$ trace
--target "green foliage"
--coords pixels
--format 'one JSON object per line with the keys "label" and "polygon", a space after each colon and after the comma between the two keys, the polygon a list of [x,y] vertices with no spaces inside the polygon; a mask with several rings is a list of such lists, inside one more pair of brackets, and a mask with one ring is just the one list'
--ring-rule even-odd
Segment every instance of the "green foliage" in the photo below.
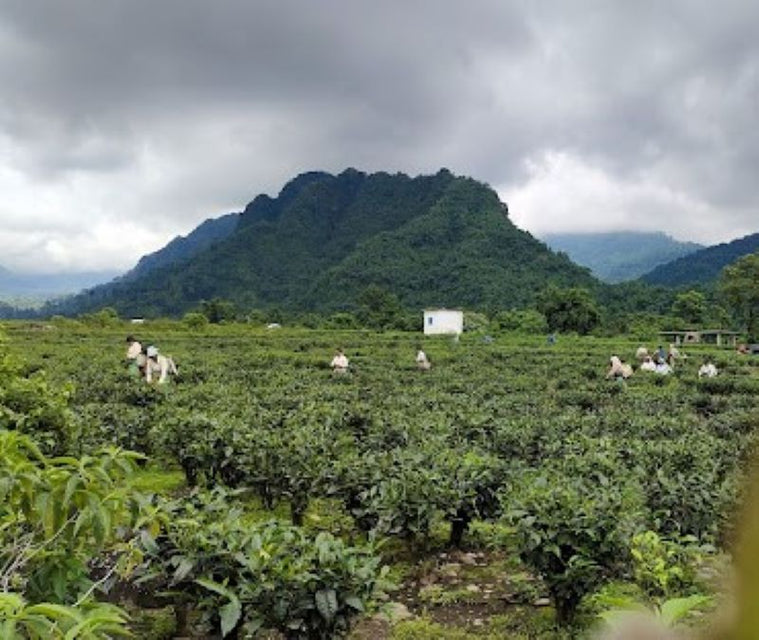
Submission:
{"label": "green foliage", "polygon": [[99,455],[76,458],[45,458],[29,438],[16,432],[0,430],[0,495],[3,505],[0,509],[0,539],[3,543],[0,559],[8,572],[3,577],[4,583],[22,587],[26,596],[35,602],[47,601],[70,603],[90,587],[88,563],[93,557],[122,540],[121,528],[134,523],[138,511],[136,499],[124,481],[134,470],[134,455],[116,450],[105,451]]}
{"label": "green foliage", "polygon": [[358,328],[360,325],[355,315],[347,312],[338,312],[330,315],[325,322],[325,328],[332,329],[351,329]]}
{"label": "green foliage", "polygon": [[495,635],[486,635],[470,633],[461,628],[451,628],[441,624],[433,622],[426,618],[419,618],[421,619],[402,621],[393,628],[390,638],[393,640],[493,640],[503,636]]}
{"label": "green foliage", "polygon": [[31,435],[46,453],[63,454],[68,450],[73,434],[73,417],[70,409],[71,389],[70,385],[59,388],[52,387],[48,382],[45,372],[40,370],[24,376],[21,364],[0,349],[0,429],[14,430]]}
{"label": "green foliage", "polygon": [[233,213],[212,219],[207,219],[188,235],[176,237],[160,250],[142,257],[136,267],[122,277],[124,279],[133,279],[150,271],[173,264],[184,262],[206,249],[213,243],[226,237],[232,233],[239,222],[240,214]]}
{"label": "green foliage", "polygon": [[463,536],[470,523],[476,519],[492,519],[501,514],[501,504],[497,494],[504,484],[504,464],[495,457],[474,451],[468,451],[462,455],[460,451],[450,450],[440,455],[436,465],[441,469],[443,494],[441,501],[441,507],[444,511],[446,519],[451,522],[450,545],[457,547],[461,546]]}
{"label": "green foliage", "polygon": [[[374,523],[373,531],[386,535],[398,535],[409,540],[428,536],[431,523],[443,500],[442,471],[429,463],[432,447],[426,451],[410,451],[394,450],[391,454],[377,457],[377,462],[373,469],[365,470],[373,475],[379,473],[359,494],[352,511],[357,518],[367,518]],[[359,479],[358,488],[364,484]]]}
{"label": "green foliage", "polygon": [[128,635],[125,612],[113,606],[94,602],[92,593],[97,585],[91,575],[91,564],[101,556],[106,558],[105,578],[125,569],[131,555],[130,532],[140,514],[137,497],[126,482],[135,469],[136,455],[113,448],[81,457],[47,457],[25,431],[42,438],[50,450],[63,449],[72,419],[68,407],[69,392],[59,394],[48,386],[41,373],[26,379],[20,375],[20,369],[7,354],[3,354],[0,387],[4,422],[0,431],[0,593],[0,635],[4,638],[90,638],[95,640]]}
{"label": "green foliage", "polygon": [[464,312],[464,331],[471,333],[481,333],[487,331],[490,326],[489,320],[485,314],[470,311]]}
{"label": "green foliage", "polygon": [[202,330],[204,328],[209,324],[209,319],[204,313],[196,312],[186,312],[183,317],[183,322],[187,328],[196,331]]}
{"label": "green foliage", "polygon": [[[652,609],[631,601],[626,608],[614,609],[604,612],[599,616],[612,628],[620,627],[636,616],[640,619],[640,612],[644,613],[643,620],[649,617],[658,629],[675,629],[692,613],[701,611],[713,601],[709,596],[696,594],[685,597],[669,599]],[[653,628],[649,624],[648,629]]]}
{"label": "green foliage", "polygon": [[238,471],[250,486],[254,486],[265,500],[271,503],[284,498],[290,503],[292,523],[296,525],[302,524],[303,516],[310,500],[328,487],[332,478],[332,460],[339,459],[350,446],[348,439],[335,436],[328,419],[329,411],[321,411],[315,406],[310,415],[306,411],[293,423],[287,422],[277,429],[262,431],[256,441],[251,443],[239,457]]}
{"label": "green foliage", "polygon": [[201,301],[198,312],[205,316],[210,323],[217,324],[227,321],[231,321],[235,319],[236,311],[234,302],[228,300],[224,300],[218,297],[215,297],[209,301]]}
{"label": "green foliage", "polygon": [[176,637],[177,627],[175,612],[173,607],[165,607],[157,609],[153,608],[143,609],[132,607],[129,609],[130,619],[129,627],[134,637],[140,640],[172,640]]}
{"label": "green foliage", "polygon": [[702,292],[694,290],[689,291],[678,294],[672,306],[672,314],[680,319],[686,327],[698,328],[705,320],[707,311],[706,304],[706,297]]}
{"label": "green foliage", "polygon": [[722,477],[720,456],[732,456],[730,450],[717,442],[709,441],[713,436],[696,437],[686,433],[675,443],[648,442],[642,445],[641,449],[649,454],[642,459],[642,466],[645,471],[641,483],[650,516],[650,524],[656,531],[669,537],[692,536],[702,540],[714,541],[724,527],[737,498],[733,479]]}
{"label": "green foliage", "polygon": [[732,323],[729,313],[725,307],[715,302],[712,302],[707,309],[705,325],[711,327],[730,327]]}
{"label": "green foliage", "polygon": [[714,284],[720,277],[720,272],[726,267],[742,257],[756,252],[759,248],[759,232],[733,241],[708,247],[658,267],[642,277],[647,283],[676,287]]}
{"label": "green foliage", "polygon": [[666,627],[674,627],[689,614],[695,610],[703,607],[712,601],[710,597],[698,594],[685,597],[670,599],[661,604],[658,610],[659,616]]}
{"label": "green foliage", "polygon": [[[150,324],[151,338],[184,363],[182,381],[168,389],[154,389],[126,377],[120,362],[124,328],[61,327],[47,332],[21,322],[11,324],[9,351],[25,354],[28,364],[9,369],[8,378],[33,378],[44,365],[47,389],[69,381],[66,452],[98,460],[103,443],[134,443],[152,456],[150,469],[181,466],[195,485],[229,488],[214,501],[160,479],[126,477],[122,485],[175,494],[171,509],[160,500],[139,501],[140,519],[134,522],[124,513],[113,517],[118,535],[99,548],[88,520],[81,555],[93,550],[98,573],[113,550],[121,559],[112,576],[124,576],[144,552],[148,571],[140,591],[156,595],[149,606],[170,605],[189,616],[179,616],[177,636],[225,630],[244,635],[257,614],[247,587],[238,587],[238,580],[250,575],[235,554],[273,517],[281,535],[291,530],[289,520],[304,522],[296,535],[315,542],[317,530],[351,541],[388,537],[381,550],[387,558],[419,559],[419,552],[444,544],[448,531],[469,548],[491,543],[511,559],[505,580],[512,594],[529,602],[545,594],[542,584],[555,583],[553,599],[573,602],[608,579],[636,577],[645,588],[639,600],[688,595],[701,587],[691,572],[704,543],[727,544],[742,471],[756,441],[759,384],[755,360],[726,350],[716,354],[720,377],[698,381],[699,346],[692,347],[667,381],[636,374],[621,388],[604,379],[610,350],[631,359],[639,339],[564,336],[549,348],[543,335],[499,333],[493,341],[425,337],[424,347],[436,366],[423,376],[412,365],[420,335],[389,331],[308,331],[288,324],[276,332],[248,324],[209,325],[203,333],[189,333],[181,322]],[[307,619],[340,616],[341,590],[324,583],[309,590]],[[341,381],[329,375],[327,363],[336,345],[345,346],[357,373]],[[651,530],[659,539],[637,542],[639,561],[628,552],[632,532]],[[513,619],[508,636],[530,636],[529,621]],[[69,603],[90,587],[72,579],[65,589]],[[130,542],[135,531],[143,531],[137,553]],[[517,549],[524,548],[532,558],[521,565]],[[287,576],[276,578],[279,590],[287,593]],[[409,569],[404,594],[418,578]],[[538,610],[553,625],[553,608]],[[207,623],[198,623],[196,602]],[[575,616],[578,633],[586,618]],[[512,516],[498,520],[501,509]]]}
{"label": "green foliage", "polygon": [[750,340],[759,340],[759,252],[739,258],[732,264],[724,268],[720,276],[719,287],[721,295],[748,333]]}
{"label": "green foliage", "polygon": [[661,602],[665,599],[681,594],[693,586],[696,579],[695,571],[703,553],[702,549],[694,543],[695,539],[686,539],[678,543],[661,538],[655,531],[647,531],[632,536],[631,553],[633,561],[633,573],[635,581],[654,602]]}
{"label": "green foliage", "polygon": [[396,328],[400,323],[403,314],[403,310],[397,296],[387,290],[375,285],[370,285],[359,294],[357,301],[359,307],[357,318],[362,326],[378,329],[385,329]]}
{"label": "green foliage", "polygon": [[153,440],[158,450],[165,454],[169,454],[180,466],[184,472],[189,486],[195,486],[201,479],[211,483],[225,456],[220,440],[225,432],[224,425],[219,423],[219,419],[211,417],[203,413],[191,411],[187,409],[180,409],[170,413],[153,436]]}
{"label": "green foliage", "polygon": [[79,320],[84,324],[97,327],[106,327],[116,325],[119,321],[118,311],[114,308],[109,306],[103,308],[96,312],[79,316]]}
{"label": "green foliage", "polygon": [[0,594],[0,636],[5,640],[103,640],[118,637],[132,637],[126,627],[127,619],[126,614],[120,609],[107,603],[89,603],[83,606],[69,606],[47,603],[29,604],[20,594],[5,591]]}
{"label": "green foliage", "polygon": [[213,494],[195,493],[191,499],[164,503],[162,508],[167,513],[164,532],[155,539],[146,534],[142,537],[145,554],[144,578],[155,588],[169,588],[176,602],[196,601],[211,626],[226,636],[236,630],[252,633],[261,628],[278,629],[287,639],[336,638],[346,633],[352,620],[369,607],[382,588],[385,571],[371,548],[350,547],[324,531],[311,538],[300,529],[274,522],[252,525],[241,520],[241,512],[230,505],[230,496],[218,491]]}
{"label": "green foliage", "polygon": [[[675,292],[665,287],[648,285],[639,280],[611,285],[606,285],[596,288],[595,294],[604,311],[604,324],[613,323],[618,323],[620,318],[640,316],[642,314],[650,314],[654,316],[662,316],[668,313],[674,301]],[[622,328],[612,335],[620,335],[631,332],[629,328]]]}
{"label": "green foliage", "polygon": [[600,313],[589,291],[582,288],[576,288],[561,289],[551,286],[541,292],[537,302],[537,308],[545,317],[550,331],[571,332],[587,334],[600,323]]}
{"label": "green foliage", "polygon": [[666,319],[660,315],[649,313],[637,313],[628,315],[619,333],[629,333],[642,342],[654,342],[660,339],[659,332],[665,329]]}
{"label": "green foliage", "polygon": [[631,508],[634,504],[626,492],[606,480],[597,486],[579,480],[565,481],[561,486],[541,476],[531,483],[532,489],[522,497],[510,514],[515,527],[520,556],[524,562],[541,576],[556,608],[558,622],[563,625],[571,624],[581,600],[611,577],[618,576],[625,569],[629,555],[628,541],[631,532],[634,514]]}
{"label": "green foliage", "polygon": [[523,310],[512,310],[499,312],[494,318],[494,322],[500,330],[517,332],[528,334],[544,334],[548,329],[548,324],[544,315],[539,311],[532,309],[527,309]]}

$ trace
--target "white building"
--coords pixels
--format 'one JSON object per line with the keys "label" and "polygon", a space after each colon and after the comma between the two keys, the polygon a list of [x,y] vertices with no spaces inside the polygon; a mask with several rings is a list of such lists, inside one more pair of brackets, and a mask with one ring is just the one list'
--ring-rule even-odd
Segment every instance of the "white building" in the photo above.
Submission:
{"label": "white building", "polygon": [[463,331],[463,322],[464,320],[463,311],[446,309],[426,309],[424,312],[424,335],[445,334],[461,334]]}

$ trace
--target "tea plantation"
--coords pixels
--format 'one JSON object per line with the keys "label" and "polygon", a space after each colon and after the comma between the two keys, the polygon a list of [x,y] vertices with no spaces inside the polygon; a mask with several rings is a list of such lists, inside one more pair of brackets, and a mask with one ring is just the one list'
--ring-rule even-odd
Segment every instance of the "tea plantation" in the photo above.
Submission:
{"label": "tea plantation", "polygon": [[[171,321],[140,326],[138,338],[176,359],[180,374],[167,385],[151,385],[129,376],[123,360],[128,324],[93,329],[69,320],[55,324],[6,323],[1,349],[0,516],[3,638],[195,637],[338,638],[588,638],[607,613],[633,604],[667,617],[666,624],[699,626],[721,605],[736,532],[736,520],[759,424],[759,358],[710,347],[691,347],[670,377],[639,371],[625,382],[605,378],[611,354],[633,362],[638,340],[559,336],[552,346],[542,336],[508,335],[423,338],[418,334],[252,328],[244,325],[208,326],[197,332]],[[336,347],[343,347],[351,363],[348,374],[335,377],[328,366]],[[696,371],[707,353],[721,371],[715,379],[699,379]],[[413,359],[420,343],[432,361],[431,371],[418,371]]]}

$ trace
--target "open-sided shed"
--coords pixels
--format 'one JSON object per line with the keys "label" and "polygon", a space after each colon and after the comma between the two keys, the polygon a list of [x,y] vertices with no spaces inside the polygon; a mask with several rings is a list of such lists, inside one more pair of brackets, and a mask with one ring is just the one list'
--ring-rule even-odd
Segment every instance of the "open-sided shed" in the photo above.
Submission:
{"label": "open-sided shed", "polygon": [[718,329],[712,329],[710,330],[663,331],[659,333],[666,341],[677,345],[688,344],[714,344],[718,346],[730,346],[735,347],[737,343],[737,339],[740,334],[737,332]]}

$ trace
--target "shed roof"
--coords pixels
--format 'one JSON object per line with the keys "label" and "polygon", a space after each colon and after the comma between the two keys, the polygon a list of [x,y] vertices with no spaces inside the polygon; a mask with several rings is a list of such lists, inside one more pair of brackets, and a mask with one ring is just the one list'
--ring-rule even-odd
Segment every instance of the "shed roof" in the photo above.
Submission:
{"label": "shed roof", "polygon": [[694,329],[690,330],[674,330],[660,331],[658,335],[685,335],[689,334],[712,335],[740,335],[740,332],[720,329],[711,329],[699,330]]}

